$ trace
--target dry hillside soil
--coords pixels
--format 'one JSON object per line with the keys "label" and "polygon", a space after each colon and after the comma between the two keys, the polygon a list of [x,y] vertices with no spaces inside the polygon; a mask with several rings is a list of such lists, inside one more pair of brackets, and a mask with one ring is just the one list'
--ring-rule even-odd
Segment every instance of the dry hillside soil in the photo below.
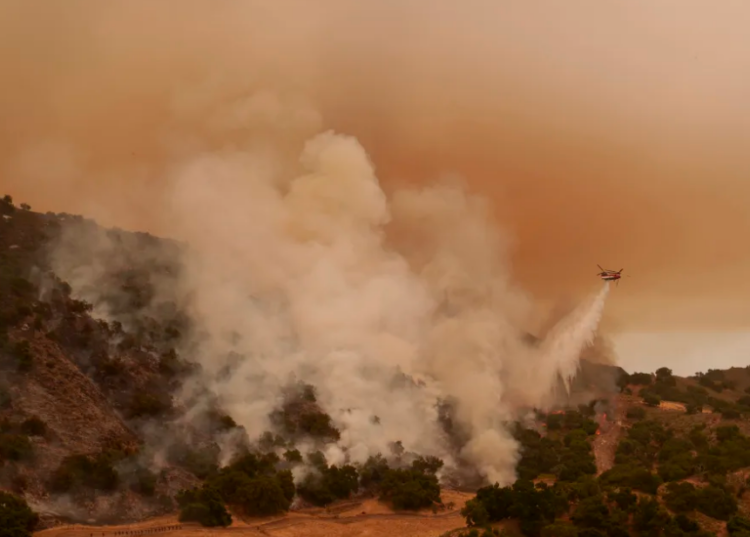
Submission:
{"label": "dry hillside soil", "polygon": [[374,499],[343,502],[325,509],[309,509],[278,517],[259,519],[243,519],[235,515],[233,525],[227,528],[204,528],[196,524],[180,524],[174,516],[156,518],[137,524],[114,526],[91,526],[75,525],[59,527],[36,532],[34,537],[134,537],[157,536],[170,537],[215,536],[240,537],[249,536],[310,537],[353,537],[357,536],[380,537],[437,537],[452,530],[465,527],[465,522],[459,511],[474,494],[444,490],[441,495],[445,504],[453,503],[452,509],[434,514],[428,510],[417,513],[395,513]]}

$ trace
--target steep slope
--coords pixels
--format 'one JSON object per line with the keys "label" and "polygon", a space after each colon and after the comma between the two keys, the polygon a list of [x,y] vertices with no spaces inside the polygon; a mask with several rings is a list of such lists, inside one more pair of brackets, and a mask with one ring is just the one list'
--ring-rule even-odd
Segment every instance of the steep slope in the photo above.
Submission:
{"label": "steep slope", "polygon": [[[165,499],[196,479],[166,462],[159,469],[151,467],[138,455],[143,446],[142,427],[150,421],[167,418],[173,408],[169,389],[176,387],[182,366],[174,353],[162,352],[152,341],[135,332],[125,333],[119,324],[93,320],[90,305],[71,298],[71,287],[51,273],[47,246],[59,237],[62,222],[71,217],[39,214],[13,206],[8,198],[0,202],[0,366],[2,373],[0,384],[0,487],[26,494],[43,514],[55,511],[60,500],[78,506],[66,515],[88,519],[137,518],[171,508],[171,503]],[[145,494],[133,494],[147,483]],[[97,501],[97,495],[109,495],[107,501]]]}

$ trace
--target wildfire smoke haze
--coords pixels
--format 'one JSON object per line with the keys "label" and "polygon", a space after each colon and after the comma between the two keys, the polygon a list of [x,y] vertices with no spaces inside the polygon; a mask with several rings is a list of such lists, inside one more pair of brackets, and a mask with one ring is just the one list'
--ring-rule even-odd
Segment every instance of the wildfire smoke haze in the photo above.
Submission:
{"label": "wildfire smoke haze", "polygon": [[[662,6],[632,8],[629,2],[528,5],[478,1],[439,5],[425,0],[394,2],[303,1],[173,2],[67,0],[63,2],[4,2],[0,8],[0,55],[8,82],[0,90],[0,171],[4,190],[37,209],[87,214],[103,223],[183,239],[191,246],[179,292],[194,293],[191,314],[208,336],[198,351],[206,376],[201,382],[220,394],[235,419],[253,432],[262,430],[280,387],[301,371],[320,391],[321,402],[346,432],[340,446],[360,459],[398,440],[427,454],[440,448],[433,401],[446,394],[459,401],[456,417],[471,436],[461,452],[491,479],[507,482],[513,478],[517,446],[503,423],[524,405],[544,404],[551,380],[574,371],[580,349],[596,331],[603,304],[565,316],[549,331],[560,344],[531,350],[521,337],[563,293],[579,304],[595,286],[596,263],[638,275],[625,281],[603,325],[616,328],[735,327],[748,311],[747,254],[734,246],[750,228],[748,165],[742,157],[748,134],[745,71],[750,54],[740,44],[749,7],[732,1],[712,8],[727,24],[707,25],[698,2],[683,2],[678,12]],[[430,381],[418,391],[390,390],[395,370]],[[228,381],[219,377],[229,351],[246,357]],[[550,382],[537,383],[534,375],[541,364]],[[63,248],[57,258],[63,273],[70,258]],[[669,21],[668,40],[655,39]],[[695,50],[693,42],[710,43],[711,50]],[[227,332],[241,335],[228,344]]]}

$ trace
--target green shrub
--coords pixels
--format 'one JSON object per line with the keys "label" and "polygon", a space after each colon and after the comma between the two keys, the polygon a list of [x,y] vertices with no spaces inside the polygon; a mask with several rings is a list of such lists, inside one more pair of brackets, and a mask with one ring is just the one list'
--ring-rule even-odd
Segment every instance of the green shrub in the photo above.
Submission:
{"label": "green shrub", "polygon": [[547,431],[553,431],[560,430],[563,426],[563,422],[564,416],[561,414],[548,414],[546,421]]}
{"label": "green shrub", "polygon": [[636,507],[633,517],[633,528],[637,531],[639,535],[659,535],[660,531],[670,522],[670,516],[663,507],[661,507],[657,501],[651,498],[641,498]]}
{"label": "green shrub", "polygon": [[12,402],[12,398],[9,389],[5,386],[0,385],[0,409],[6,409],[10,407]]}
{"label": "green shrub", "polygon": [[36,416],[32,416],[24,421],[21,425],[21,431],[25,434],[29,436],[45,436],[47,432],[47,427],[46,423]]}
{"label": "green shrub", "polygon": [[291,485],[291,495],[284,489],[282,481],[274,476],[263,475],[252,478],[245,476],[241,476],[232,499],[232,504],[239,508],[249,516],[269,516],[278,514],[288,510],[294,495],[294,486],[289,473],[289,481]]}
{"label": "green shrub", "polygon": [[727,529],[730,536],[741,535],[747,534],[750,535],[750,519],[737,515],[730,518],[727,523]]}
{"label": "green shrub", "polygon": [[299,436],[308,436],[328,441],[336,441],[340,439],[340,431],[333,426],[331,418],[317,406],[315,390],[312,386],[303,383],[299,383],[290,389],[286,395],[286,399],[282,408],[274,411],[270,415],[271,421],[287,435],[292,437]]}
{"label": "green shrub", "polygon": [[607,485],[626,487],[650,494],[656,494],[658,488],[661,483],[659,476],[653,474],[646,468],[635,464],[629,465],[620,465],[616,464],[613,468],[603,473],[600,477],[601,482]]}
{"label": "green shrub", "polygon": [[471,527],[478,526],[486,526],[490,521],[490,517],[484,504],[479,499],[475,498],[466,502],[464,506],[461,510],[461,514],[466,520],[467,525]]}
{"label": "green shrub", "polygon": [[218,491],[204,485],[203,487],[180,491],[176,496],[176,500],[180,509],[179,522],[197,522],[206,527],[225,527],[231,525],[232,519],[224,504]]}
{"label": "green shrub", "polygon": [[25,500],[11,493],[0,491],[0,537],[30,537],[35,529],[39,521],[38,515],[31,510]]}
{"label": "green shrub", "polygon": [[172,406],[171,397],[167,394],[162,392],[160,393],[142,391],[133,395],[127,411],[128,417],[132,419],[143,417],[153,417],[162,415],[168,412]]}
{"label": "green shrub", "polygon": [[179,357],[174,349],[171,349],[160,355],[158,367],[161,374],[168,378],[174,378],[188,371],[190,366]]}
{"label": "green shrub", "polygon": [[340,440],[340,432],[332,426],[330,416],[322,412],[310,412],[301,415],[298,423],[299,430],[313,437],[325,438],[329,438],[335,441]]}
{"label": "green shrub", "polygon": [[53,474],[50,483],[51,490],[55,492],[66,492],[79,488],[87,488],[106,491],[110,491],[116,489],[119,483],[119,475],[113,465],[113,458],[107,454],[100,454],[92,458],[82,455],[72,455],[63,459],[60,465]]}
{"label": "green shrub", "polygon": [[672,482],[667,484],[664,499],[666,506],[673,511],[679,513],[691,512],[697,507],[698,495],[695,486],[690,483],[678,483]]}
{"label": "green shrub", "polygon": [[0,461],[5,460],[17,461],[28,460],[33,457],[33,447],[27,436],[19,434],[2,433],[0,436]]}
{"label": "green shrub", "polygon": [[258,441],[259,446],[261,450],[266,451],[272,451],[278,447],[284,447],[286,443],[285,439],[280,435],[271,433],[270,431],[266,431],[266,432],[262,434]]}
{"label": "green shrub", "polygon": [[519,518],[519,526],[524,535],[539,536],[543,528],[554,523],[556,516],[565,512],[568,506],[567,498],[559,487],[548,487],[543,484],[536,486],[531,481],[519,479],[512,487],[500,487],[496,485],[480,488],[475,499],[468,502],[466,507],[462,511],[462,515],[466,517],[468,523],[473,524],[482,519],[491,522],[495,522],[510,518]]}
{"label": "green shrub", "polygon": [[616,491],[610,492],[608,496],[609,500],[615,503],[618,508],[626,512],[631,511],[636,506],[638,498],[635,494],[634,495],[629,487],[619,487]]}
{"label": "green shrub", "polygon": [[28,340],[21,340],[23,341],[16,342],[14,346],[13,353],[17,361],[17,367],[19,371],[30,371],[33,365],[33,356],[30,344]]}
{"label": "green shrub", "polygon": [[125,372],[125,365],[123,361],[117,358],[112,358],[107,352],[100,352],[92,356],[91,362],[96,373],[102,377],[107,378],[117,377],[121,375]]}
{"label": "green shrub", "polygon": [[296,448],[291,450],[287,450],[284,454],[284,458],[287,462],[292,463],[302,463],[303,459],[301,453]]}
{"label": "green shrub", "polygon": [[411,469],[390,469],[386,472],[380,485],[380,499],[391,502],[394,508],[398,510],[416,510],[441,503],[439,482],[435,474],[435,464],[425,464],[418,460],[413,463]]}
{"label": "green shrub", "polygon": [[156,474],[144,468],[140,468],[135,471],[135,478],[131,488],[133,491],[144,496],[152,497],[155,494],[158,477]]}
{"label": "green shrub", "polygon": [[708,486],[698,491],[696,508],[701,512],[713,518],[720,520],[728,520],[731,516],[737,512],[738,506],[735,497],[724,489],[714,486]]}
{"label": "green shrub", "polygon": [[601,495],[596,495],[582,500],[577,504],[571,516],[571,521],[580,528],[602,528],[606,527],[609,514],[609,510]]}
{"label": "green shrub", "polygon": [[588,435],[595,433],[598,427],[595,422],[582,417],[580,413],[573,411],[570,417],[565,420],[564,426],[584,426],[589,430],[579,428],[571,430],[564,436],[564,445],[557,438],[543,437],[534,430],[517,427],[514,433],[515,437],[521,445],[522,458],[517,467],[519,478],[529,480],[537,478],[541,474],[555,473],[562,481],[574,481],[583,475],[596,473],[596,468],[590,444],[587,440]]}
{"label": "green shrub", "polygon": [[208,484],[217,491],[224,502],[241,510],[246,514],[252,516],[268,516],[288,511],[295,493],[295,488],[291,472],[287,470],[277,471],[276,466],[279,461],[278,457],[271,453],[262,455],[250,453],[234,461],[216,475],[209,479]]}
{"label": "green shrub", "polygon": [[741,415],[739,411],[735,409],[729,408],[724,410],[721,413],[723,419],[728,420],[736,420],[741,418]]}
{"label": "green shrub", "polygon": [[183,444],[177,444],[172,446],[168,452],[168,458],[171,463],[183,467],[200,479],[206,479],[214,475],[218,472],[218,464],[219,450],[217,446],[206,447],[199,449],[195,449]]}
{"label": "green shrub", "polygon": [[628,384],[637,385],[651,385],[653,379],[651,374],[647,373],[634,373],[628,377]]}
{"label": "green shrub", "polygon": [[705,533],[701,532],[700,527],[697,522],[680,513],[674,519],[674,523],[677,527],[681,531],[688,534],[693,534],[697,537],[702,537]]}
{"label": "green shrub", "polygon": [[340,468],[334,465],[322,468],[319,473],[308,474],[301,484],[297,487],[297,491],[301,497],[317,506],[323,506],[329,504],[338,499],[345,499],[350,497],[351,493],[357,491],[359,478],[357,470],[353,466],[345,465]]}
{"label": "green shrub", "polygon": [[375,456],[370,456],[366,462],[359,470],[360,480],[360,486],[365,489],[371,490],[370,489],[379,487],[389,469],[388,463],[382,455],[379,454]]}

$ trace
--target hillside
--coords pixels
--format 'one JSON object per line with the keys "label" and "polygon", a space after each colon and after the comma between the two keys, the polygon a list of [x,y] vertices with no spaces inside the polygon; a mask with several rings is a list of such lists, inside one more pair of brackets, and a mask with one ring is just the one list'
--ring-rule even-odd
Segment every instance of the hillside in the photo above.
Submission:
{"label": "hillside", "polygon": [[[398,442],[360,466],[336,461],[330,445],[348,432],[322,409],[315,386],[300,378],[274,401],[268,418],[272,430],[244,430],[208,385],[194,382],[202,366],[184,357],[199,338],[188,314],[190,297],[178,285],[185,245],[143,234],[104,229],[76,215],[36,213],[7,197],[0,202],[0,488],[22,497],[41,517],[37,530],[68,524],[134,524],[145,519],[180,515],[184,520],[237,527],[246,521],[307,517],[304,522],[275,522],[262,530],[266,534],[298,535],[332,531],[313,506],[330,510],[354,501],[375,518],[336,524],[336,535],[356,535],[356,526],[375,519],[385,534],[408,520],[408,535],[415,535],[413,510],[443,518],[423,522],[423,535],[437,535],[464,523],[458,511],[468,497],[449,488],[477,490],[488,483],[458,457],[457,469],[449,470],[440,459],[411,452]],[[750,375],[750,370],[737,368],[680,378],[663,368],[655,375],[629,374],[598,356],[595,348],[587,350],[568,396],[560,383],[559,411],[539,413],[516,428],[514,435],[523,447],[516,492],[508,492],[509,502],[526,480],[543,481],[561,498],[554,514],[496,510],[480,491],[486,515],[466,511],[469,521],[488,523],[519,522],[527,535],[539,534],[541,522],[573,520],[584,535],[594,535],[574,514],[585,498],[579,487],[590,487],[592,499],[601,497],[610,516],[625,516],[612,508],[615,491],[634,490],[638,496],[654,494],[672,514],[659,512],[658,520],[685,512],[706,528],[723,528],[735,514],[750,515],[750,498],[743,488],[750,463],[740,451],[750,448]],[[662,481],[692,483],[733,507],[718,511],[696,496],[681,508]],[[440,425],[458,453],[465,443],[448,400],[440,408]],[[413,390],[420,382],[403,374],[392,381]],[[231,355],[225,368],[215,373],[219,377],[232,377]]]}
{"label": "hillside", "polygon": [[[2,487],[27,495],[35,507],[44,514],[88,520],[114,520],[154,515],[172,508],[169,498],[196,478],[176,465],[165,465],[158,477],[147,469],[138,453],[143,444],[143,427],[148,417],[175,414],[168,389],[178,386],[182,365],[169,347],[169,336],[137,325],[126,331],[120,323],[95,320],[91,315],[92,305],[73,298],[71,287],[50,270],[48,245],[59,238],[67,221],[81,222],[67,215],[43,215],[15,207],[6,199],[0,203],[0,289],[3,299],[0,314],[2,384],[0,388],[2,431],[0,435],[0,454],[4,463],[0,475]],[[79,487],[80,481],[92,475],[93,487]],[[144,316],[142,326],[150,321]]]}

